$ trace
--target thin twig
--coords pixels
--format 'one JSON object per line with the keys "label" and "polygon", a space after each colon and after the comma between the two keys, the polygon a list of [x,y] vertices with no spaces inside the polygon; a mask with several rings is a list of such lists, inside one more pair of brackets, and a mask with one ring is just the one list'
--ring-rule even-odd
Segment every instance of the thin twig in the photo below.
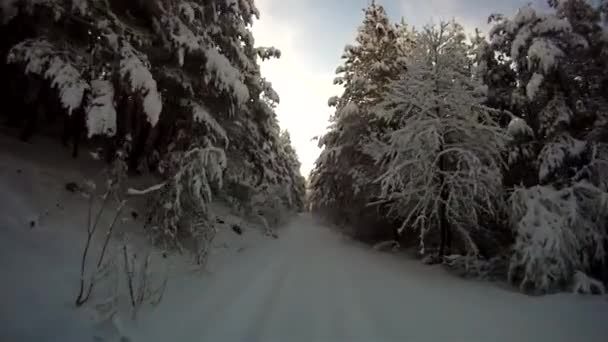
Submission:
{"label": "thin twig", "polygon": [[87,238],[81,262],[81,266],[80,285],[79,293],[76,300],[76,305],[81,306],[85,302],[82,297],[84,290],[84,277],[86,261],[90,245],[94,231],[92,231],[91,226],[92,211],[93,201],[93,194],[90,194],[89,201],[87,221]]}
{"label": "thin twig", "polygon": [[[118,208],[111,224],[107,231],[103,246],[96,266],[95,273],[97,273],[102,265],[109,242],[113,231],[119,216],[126,202],[127,201],[123,201]],[[94,288],[95,282],[93,278],[90,283],[85,297],[81,301],[80,306],[89,299],[92,292]],[[107,199],[109,194],[109,193],[106,193],[104,200],[104,204]],[[95,228],[99,219],[100,215],[98,215],[97,223],[95,221]]]}
{"label": "thin twig", "polygon": [[123,247],[124,262],[125,266],[125,270],[127,278],[127,282],[129,290],[130,299],[132,307],[134,308],[136,304],[135,302],[135,298],[133,286],[133,268],[130,262],[129,261],[128,250],[128,246],[125,244]]}

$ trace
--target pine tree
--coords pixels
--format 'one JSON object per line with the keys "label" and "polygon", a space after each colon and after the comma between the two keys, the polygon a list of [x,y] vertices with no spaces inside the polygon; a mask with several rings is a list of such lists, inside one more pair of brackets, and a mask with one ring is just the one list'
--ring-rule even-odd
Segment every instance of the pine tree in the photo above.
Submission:
{"label": "pine tree", "polygon": [[[74,135],[102,135],[107,142],[104,147],[109,160],[114,158],[118,149],[128,144],[129,171],[136,172],[151,170],[172,181],[180,174],[192,175],[188,168],[200,169],[196,181],[176,181],[171,184],[194,184],[208,190],[210,177],[204,178],[205,167],[224,170],[222,195],[230,197],[235,184],[244,184],[265,196],[261,189],[268,184],[285,190],[294,208],[302,195],[291,186],[299,174],[295,163],[286,161],[293,157],[280,144],[280,133],[274,108],[280,98],[260,72],[259,61],[280,56],[279,49],[255,46],[250,26],[259,14],[252,0],[192,0],[188,1],[166,0],[132,1],[106,0],[12,0],[1,3],[0,56],[8,63],[0,65],[1,87],[11,89],[8,79],[17,79],[17,89],[24,89],[43,108],[54,108],[53,112],[31,115],[27,127],[34,127],[41,115],[64,117]],[[7,91],[0,93],[16,113],[24,105]],[[193,208],[193,214],[206,214],[207,190]],[[207,158],[210,153],[226,159],[225,163],[213,162]],[[183,193],[200,193],[195,188]]]}
{"label": "pine tree", "polygon": [[394,129],[388,133],[386,140],[379,139],[368,147],[369,153],[374,155],[383,172],[379,179],[382,191],[380,199],[390,204],[390,212],[403,221],[400,230],[412,229],[420,233],[421,252],[425,254],[425,237],[436,230],[440,233],[439,257],[443,256],[450,247],[453,231],[463,241],[465,250],[473,256],[480,253],[475,236],[487,231],[483,219],[499,217],[502,208],[501,195],[501,154],[506,138],[494,119],[494,111],[484,105],[484,94],[479,92],[481,83],[473,78],[468,56],[468,48],[462,27],[454,22],[442,23],[435,27],[429,25],[416,35],[416,48],[412,54],[407,73],[399,80],[391,83],[389,90],[378,107],[378,115]]}
{"label": "pine tree", "polygon": [[601,38],[600,11],[581,0],[549,1],[554,10],[550,13],[538,13],[530,6],[522,7],[512,19],[496,17],[497,22],[490,34],[494,54],[503,55],[512,61],[517,82],[512,91],[512,112],[518,116],[508,125],[509,132],[514,138],[508,158],[511,168],[507,186],[522,184],[526,188],[517,188],[512,195],[512,219],[516,237],[516,242],[508,276],[524,290],[550,291],[571,282],[577,271],[588,272],[593,271],[606,262],[605,246],[607,235],[606,227],[599,223],[606,214],[606,208],[601,204],[607,188],[599,175],[605,173],[605,118],[607,111],[605,89],[605,63],[601,54],[606,44]]}
{"label": "pine tree", "polygon": [[345,62],[335,71],[338,75],[333,83],[344,86],[344,93],[339,97],[330,98],[329,105],[337,108],[331,120],[329,132],[320,139],[319,144],[323,150],[311,175],[311,201],[314,207],[341,219],[348,217],[354,220],[359,212],[364,211],[367,203],[377,191],[377,186],[372,183],[377,171],[370,167],[373,163],[369,156],[364,153],[363,147],[371,138],[382,130],[381,125],[370,112],[370,108],[377,104],[389,81],[396,78],[404,69],[404,61],[401,51],[406,45],[400,38],[398,27],[390,23],[389,19],[383,7],[373,2],[365,11],[363,24],[359,27],[355,45],[346,46],[342,58]]}

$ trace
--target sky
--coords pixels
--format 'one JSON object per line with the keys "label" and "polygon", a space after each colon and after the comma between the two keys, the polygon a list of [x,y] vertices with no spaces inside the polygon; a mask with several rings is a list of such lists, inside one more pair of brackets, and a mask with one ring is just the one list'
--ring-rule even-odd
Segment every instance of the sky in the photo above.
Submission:
{"label": "sky", "polygon": [[[281,59],[262,62],[262,73],[273,85],[281,99],[276,111],[281,127],[288,130],[302,165],[301,172],[307,178],[320,151],[313,138],[323,134],[329,124],[328,120],[334,110],[327,105],[328,98],[341,94],[341,87],[333,85],[336,69],[341,63],[340,59],[344,45],[354,43],[357,29],[363,20],[363,10],[372,0],[255,0],[261,18],[253,24],[253,31],[257,46],[275,46],[282,51]],[[502,13],[511,17],[519,7],[531,3],[542,7],[546,0],[376,0],[384,6],[394,23],[403,17],[408,24],[418,27],[444,19],[456,19],[470,33],[477,27],[484,31],[488,29],[487,18],[491,13]]]}

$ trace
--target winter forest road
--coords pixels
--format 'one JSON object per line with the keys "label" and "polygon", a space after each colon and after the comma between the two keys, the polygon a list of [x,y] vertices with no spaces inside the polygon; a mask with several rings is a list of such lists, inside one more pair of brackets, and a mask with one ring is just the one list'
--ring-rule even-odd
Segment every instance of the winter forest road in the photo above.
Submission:
{"label": "winter forest road", "polygon": [[[564,294],[540,297],[524,296],[503,285],[465,280],[446,273],[439,267],[427,266],[409,258],[375,251],[367,246],[351,241],[320,225],[309,215],[303,214],[281,231],[279,240],[267,240],[264,245],[242,252],[242,256],[213,272],[205,281],[204,288],[191,293],[189,287],[179,288],[180,282],[175,282],[161,306],[140,322],[142,341],[406,341],[608,341],[608,305],[607,301]],[[167,324],[152,324],[163,321]]]}

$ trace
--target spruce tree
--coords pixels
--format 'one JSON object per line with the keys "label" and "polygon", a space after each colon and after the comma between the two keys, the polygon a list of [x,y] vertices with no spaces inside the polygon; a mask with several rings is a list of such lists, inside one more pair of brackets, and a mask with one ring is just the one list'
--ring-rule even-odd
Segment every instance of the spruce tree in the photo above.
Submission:
{"label": "spruce tree", "polygon": [[539,13],[530,6],[522,7],[513,18],[496,17],[497,21],[490,34],[491,44],[496,54],[506,56],[511,60],[517,82],[512,91],[511,111],[516,115],[507,128],[513,138],[508,157],[510,168],[506,186],[517,186],[511,198],[513,227],[516,238],[509,274],[510,279],[524,290],[550,291],[573,282],[576,272],[590,272],[597,277],[606,261],[605,246],[608,234],[604,225],[600,223],[608,213],[608,209],[601,200],[606,194],[606,184],[602,179],[606,164],[605,129],[606,106],[605,83],[605,63],[602,54],[606,42],[599,38],[602,34],[600,10],[581,0],[548,1],[552,8],[551,13]]}
{"label": "spruce tree", "polygon": [[342,96],[329,99],[329,105],[337,108],[330,120],[331,124],[328,132],[320,139],[319,144],[323,149],[311,174],[311,201],[313,206],[335,218],[356,220],[362,211],[366,211],[367,202],[373,199],[379,188],[373,182],[377,171],[372,167],[373,161],[363,150],[364,145],[383,130],[382,125],[371,112],[371,108],[378,103],[389,81],[397,78],[400,73],[404,71],[404,60],[401,52],[404,45],[400,40],[398,27],[390,22],[387,14],[382,6],[373,2],[364,12],[364,20],[358,31],[355,45],[346,46],[342,57],[343,63],[336,71],[337,76],[334,83],[345,87]]}

